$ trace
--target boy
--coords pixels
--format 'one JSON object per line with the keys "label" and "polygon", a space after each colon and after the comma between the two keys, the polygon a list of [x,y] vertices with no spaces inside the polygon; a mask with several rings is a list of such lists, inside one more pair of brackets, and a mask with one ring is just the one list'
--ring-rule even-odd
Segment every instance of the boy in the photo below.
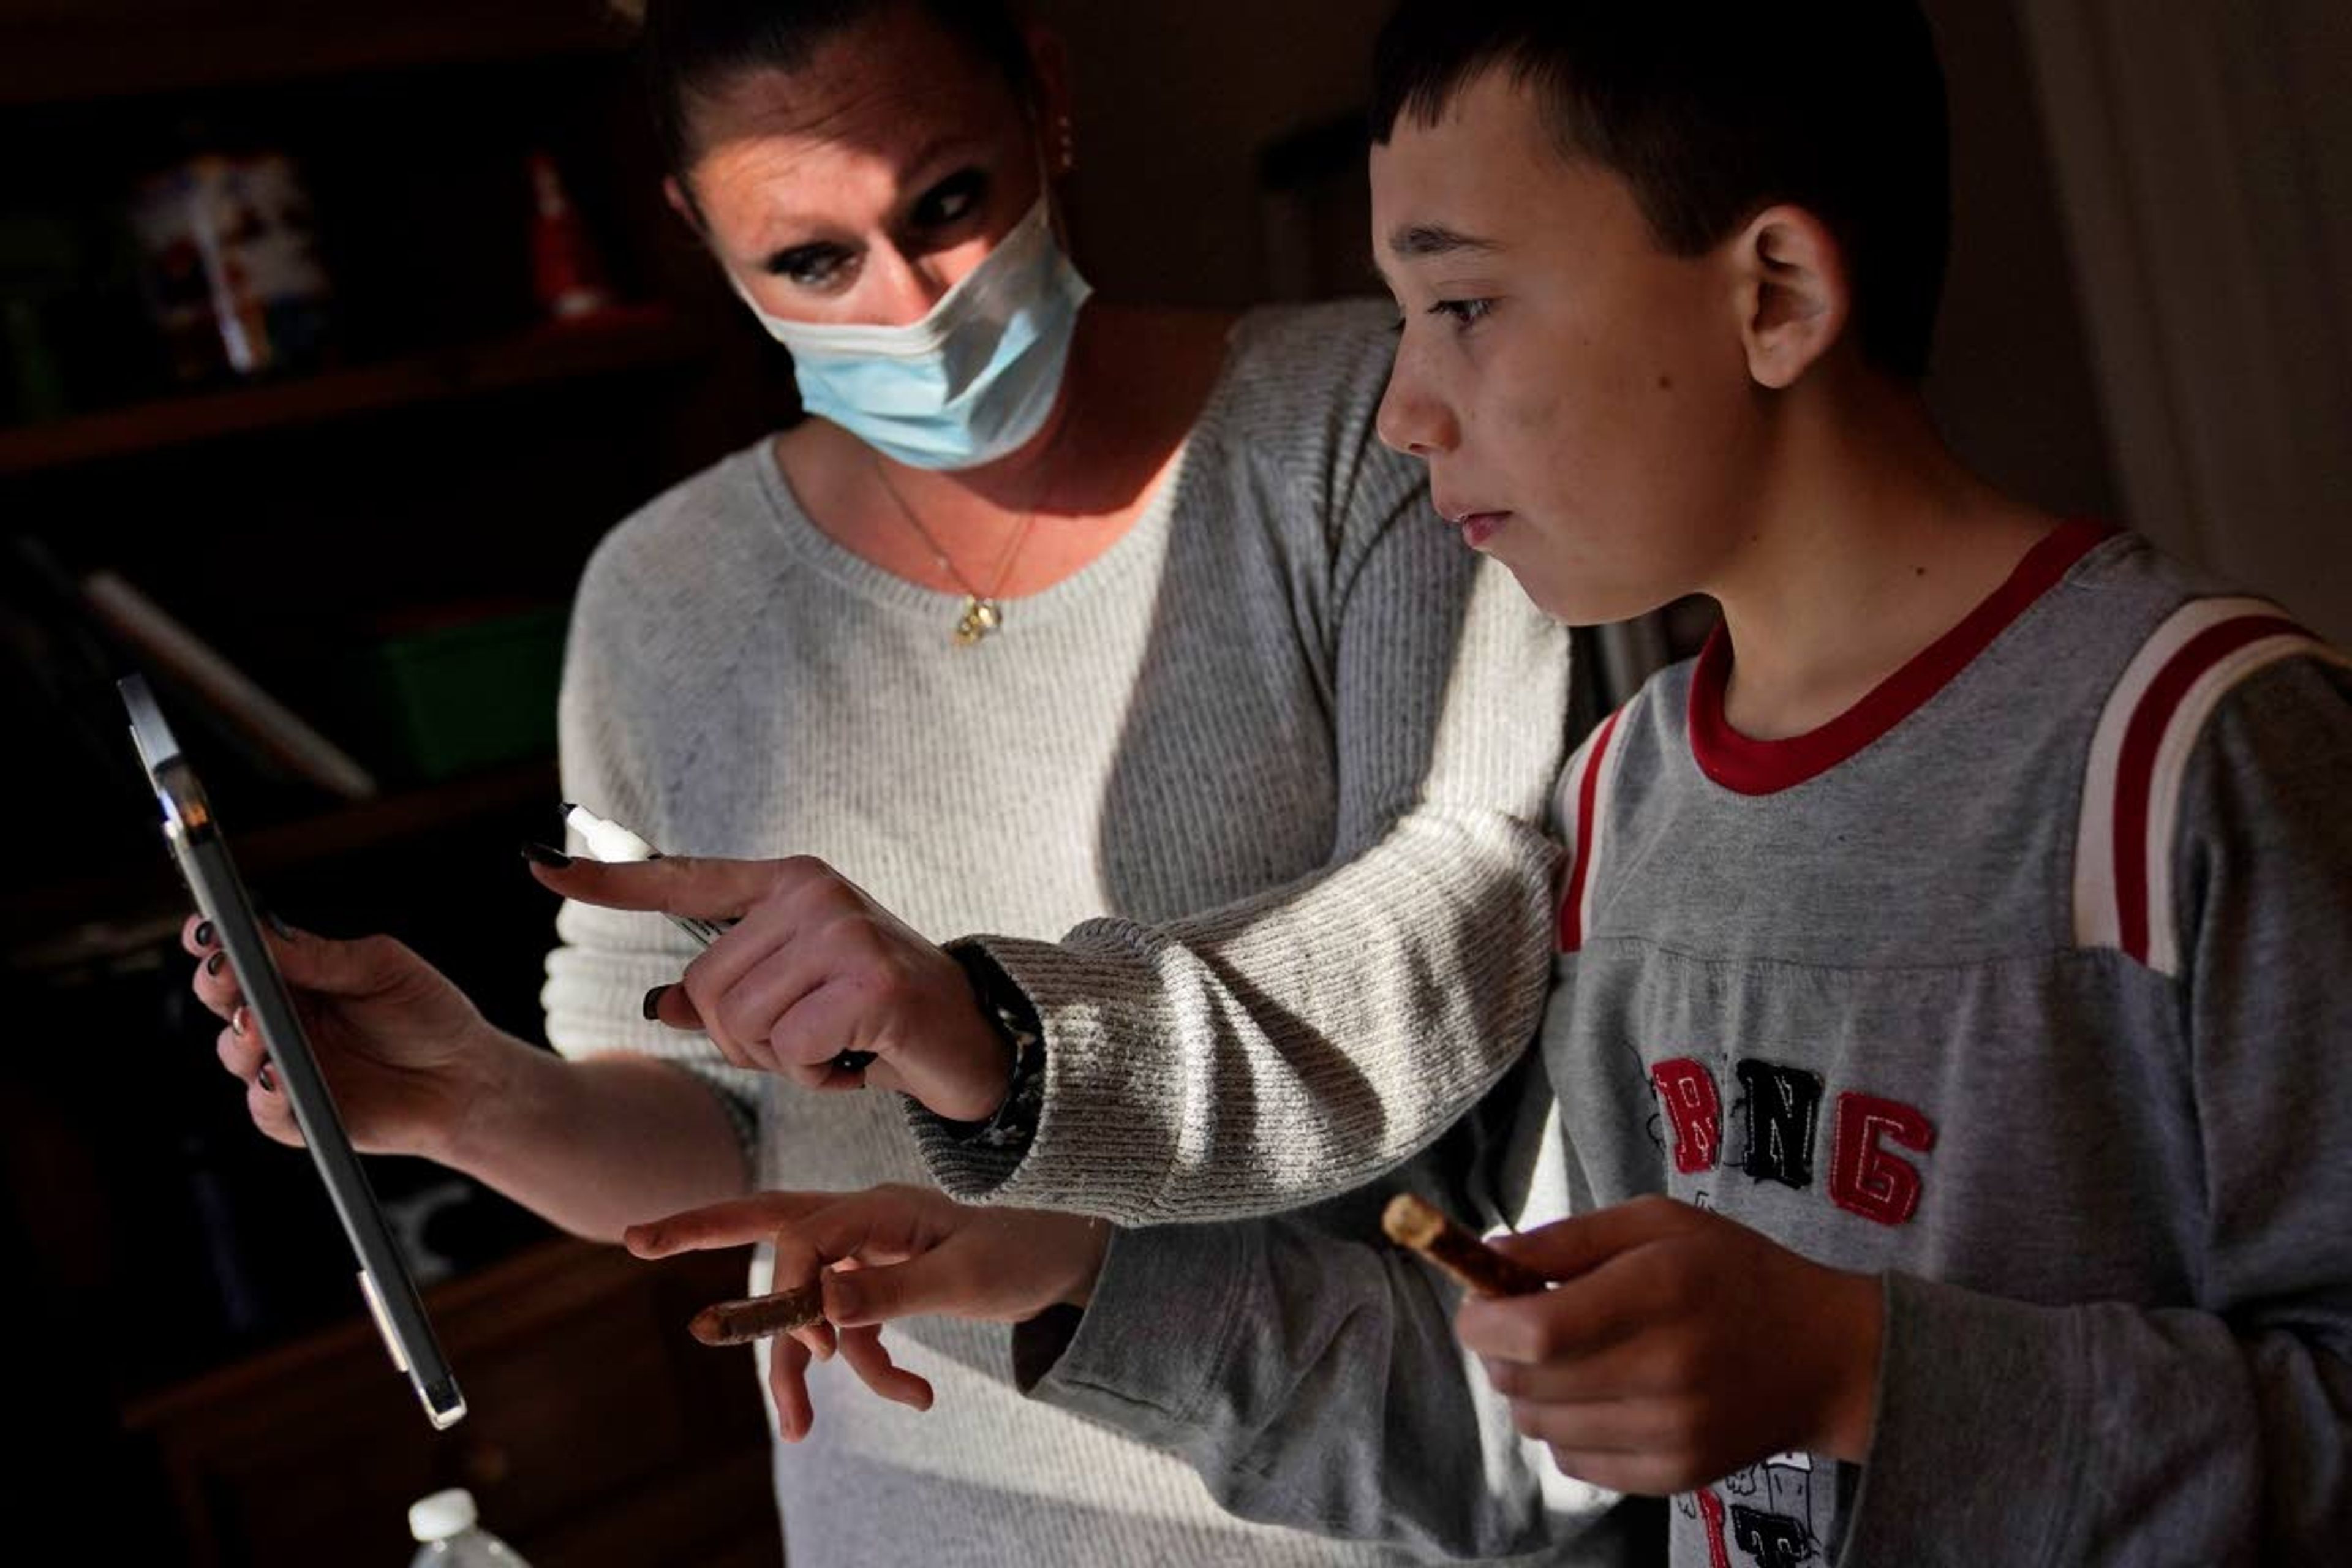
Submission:
{"label": "boy", "polygon": [[[1544,1047],[1581,1215],[1503,1244],[1558,1284],[1544,1294],[1462,1306],[1454,1325],[1518,1429],[1589,1482],[1672,1496],[1675,1563],[2332,1561],[2352,1520],[2351,1000],[2336,975],[2352,952],[2352,688],[2345,660],[2266,605],[2210,589],[2129,537],[2047,517],[1990,491],[1942,449],[1917,397],[1945,254],[1942,87],[1924,19],[1897,0],[1839,0],[1790,12],[1665,0],[1640,6],[1409,0],[1382,39],[1372,162],[1376,250],[1405,318],[1381,435],[1428,461],[1439,510],[1563,619],[1612,620],[1696,590],[1717,596],[1725,626],[1695,664],[1667,671],[1597,731],[1570,764],[1558,813],[1570,852]],[[844,1325],[936,1310],[1020,1319],[1057,1300],[1086,1307],[1023,1330],[1047,1396],[1188,1454],[1234,1506],[1265,1518],[1486,1551],[1531,1545],[1544,1515],[1496,1504],[1494,1405],[1442,1338],[1444,1301],[1395,1256],[1272,1224],[1128,1232],[895,1193],[669,1223],[636,1238],[654,1252],[786,1226],[778,1278],[849,1255],[886,1267],[830,1277],[828,1315]]]}

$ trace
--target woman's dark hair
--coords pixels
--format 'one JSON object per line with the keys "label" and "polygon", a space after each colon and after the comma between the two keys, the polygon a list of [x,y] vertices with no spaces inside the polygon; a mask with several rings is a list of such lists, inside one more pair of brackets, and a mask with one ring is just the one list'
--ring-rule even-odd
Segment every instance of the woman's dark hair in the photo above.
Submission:
{"label": "woman's dark hair", "polygon": [[1945,81],[1930,26],[1916,0],[1809,0],[1796,7],[1757,5],[1748,0],[1403,0],[1377,44],[1371,134],[1385,145],[1401,117],[1433,125],[1463,90],[1490,68],[1505,69],[1538,95],[1563,155],[1595,162],[1628,183],[1662,246],[1679,257],[1705,254],[1768,206],[1787,201],[1815,214],[1841,241],[1852,279],[1854,328],[1864,358],[1885,372],[1912,382],[1925,377],[1945,278],[1951,221]]}
{"label": "woman's dark hair", "polygon": [[682,178],[698,156],[693,128],[694,101],[717,96],[738,76],[766,68],[790,73],[805,66],[824,43],[850,27],[900,13],[908,25],[933,25],[984,64],[999,71],[1024,105],[1031,101],[1035,83],[1027,38],[1014,8],[1004,0],[650,0],[646,8],[641,50],[656,136],[668,170]]}

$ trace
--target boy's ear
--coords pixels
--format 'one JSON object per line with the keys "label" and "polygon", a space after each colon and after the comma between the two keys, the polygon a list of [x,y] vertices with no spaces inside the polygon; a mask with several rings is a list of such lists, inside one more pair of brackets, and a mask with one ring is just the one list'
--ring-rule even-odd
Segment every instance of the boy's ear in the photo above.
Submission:
{"label": "boy's ear", "polygon": [[1733,242],[1732,260],[1738,280],[1743,344],[1751,378],[1759,385],[1778,391],[1792,386],[1841,340],[1851,314],[1851,288],[1843,249],[1826,226],[1808,210],[1784,204],[1756,216]]}

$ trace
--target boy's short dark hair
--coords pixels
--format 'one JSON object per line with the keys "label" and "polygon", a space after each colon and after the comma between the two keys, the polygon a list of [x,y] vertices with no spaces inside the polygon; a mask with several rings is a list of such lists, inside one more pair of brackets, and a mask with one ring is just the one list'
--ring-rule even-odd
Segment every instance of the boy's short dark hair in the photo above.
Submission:
{"label": "boy's short dark hair", "polygon": [[1950,243],[1949,150],[1944,79],[1929,25],[1915,0],[1809,0],[1792,7],[1696,0],[1404,0],[1378,40],[1371,124],[1372,139],[1385,145],[1402,117],[1433,125],[1465,88],[1490,68],[1506,68],[1538,93],[1565,154],[1593,160],[1628,182],[1663,247],[1680,257],[1705,254],[1768,206],[1788,201],[1817,215],[1842,243],[1850,272],[1856,337],[1864,359],[1888,374],[1917,382],[1927,371]]}

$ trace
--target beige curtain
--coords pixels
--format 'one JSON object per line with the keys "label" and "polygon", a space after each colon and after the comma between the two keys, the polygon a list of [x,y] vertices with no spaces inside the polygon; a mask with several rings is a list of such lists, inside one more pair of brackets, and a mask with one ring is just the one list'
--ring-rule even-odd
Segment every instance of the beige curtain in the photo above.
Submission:
{"label": "beige curtain", "polygon": [[2340,0],[2016,0],[2041,100],[2118,473],[2132,521],[2178,552],[2279,598],[2337,642],[2352,643],[2352,6]]}

